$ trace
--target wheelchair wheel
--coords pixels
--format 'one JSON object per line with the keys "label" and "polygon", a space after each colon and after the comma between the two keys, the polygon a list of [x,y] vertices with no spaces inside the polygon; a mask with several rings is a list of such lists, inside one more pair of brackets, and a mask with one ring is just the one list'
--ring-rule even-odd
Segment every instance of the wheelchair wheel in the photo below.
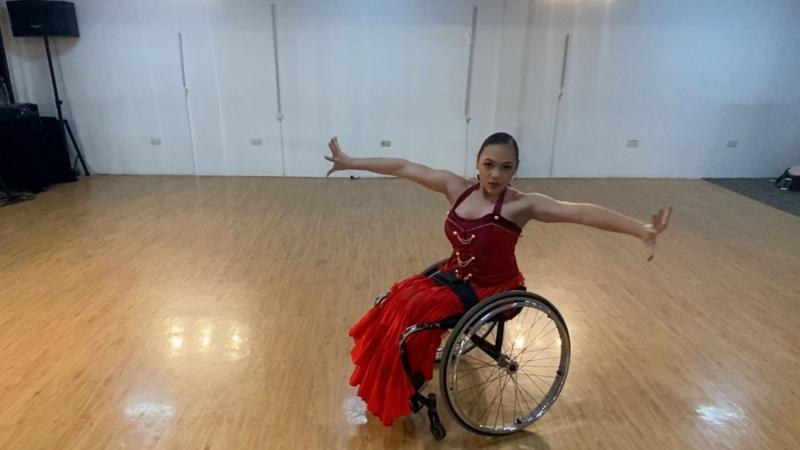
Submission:
{"label": "wheelchair wheel", "polygon": [[[477,330],[475,334],[485,339],[490,335],[494,328],[497,322],[490,322],[485,324]],[[441,362],[442,356],[444,353],[445,346],[447,341],[446,340],[450,333],[449,331],[443,340],[444,344],[443,344],[437,349],[435,359],[435,364],[439,364]],[[469,353],[475,346],[471,341],[466,344],[463,350],[463,354]]]}
{"label": "wheelchair wheel", "polygon": [[[570,356],[570,341],[566,325],[556,308],[541,296],[523,291],[512,291],[490,297],[469,310],[451,332],[444,349],[439,373],[441,394],[454,418],[465,427],[480,434],[503,435],[516,432],[536,421],[552,406],[562,389],[566,379]],[[492,324],[489,333],[484,336],[487,326]]]}

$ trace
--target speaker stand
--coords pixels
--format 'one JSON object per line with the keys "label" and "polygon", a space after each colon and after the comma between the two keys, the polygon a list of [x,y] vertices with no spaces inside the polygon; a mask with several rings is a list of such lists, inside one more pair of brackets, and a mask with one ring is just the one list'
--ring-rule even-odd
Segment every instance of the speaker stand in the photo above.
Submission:
{"label": "speaker stand", "polygon": [[49,44],[48,36],[43,36],[47,57],[57,110],[57,113],[61,132],[66,148],[66,139],[65,128],[69,135],[77,156],[73,166],[73,172],[79,160],[86,175],[90,175],[85,160],[68,123],[63,117],[61,106],[63,102],[60,100],[57,87]]}

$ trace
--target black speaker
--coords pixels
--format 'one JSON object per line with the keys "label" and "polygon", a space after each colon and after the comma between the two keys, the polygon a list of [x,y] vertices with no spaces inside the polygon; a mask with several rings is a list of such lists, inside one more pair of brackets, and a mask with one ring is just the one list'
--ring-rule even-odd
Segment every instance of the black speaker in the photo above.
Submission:
{"label": "black speaker", "polygon": [[78,27],[74,4],[66,1],[32,0],[10,0],[6,2],[14,36],[79,36]]}
{"label": "black speaker", "polygon": [[0,106],[0,121],[7,120],[17,120],[22,119],[37,118],[39,117],[38,106],[35,104],[11,104],[13,105]]}

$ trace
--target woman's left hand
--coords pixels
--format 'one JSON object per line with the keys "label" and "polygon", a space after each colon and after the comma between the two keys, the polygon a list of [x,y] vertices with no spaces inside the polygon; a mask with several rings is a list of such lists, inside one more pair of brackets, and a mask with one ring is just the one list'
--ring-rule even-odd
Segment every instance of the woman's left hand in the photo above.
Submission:
{"label": "woman's left hand", "polygon": [[642,239],[648,249],[649,256],[647,261],[650,261],[654,258],[657,236],[667,228],[672,211],[672,207],[658,209],[660,210],[651,216],[651,223],[643,225]]}

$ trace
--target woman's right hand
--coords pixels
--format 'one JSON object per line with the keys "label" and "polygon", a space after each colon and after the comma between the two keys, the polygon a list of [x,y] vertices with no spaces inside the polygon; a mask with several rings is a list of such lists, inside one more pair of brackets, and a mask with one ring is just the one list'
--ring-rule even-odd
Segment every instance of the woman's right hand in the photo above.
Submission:
{"label": "woman's right hand", "polygon": [[329,141],[328,145],[331,151],[331,156],[326,155],[325,159],[333,163],[333,165],[326,175],[326,177],[335,171],[344,170],[351,168],[351,158],[342,151],[339,145],[337,137],[334,137]]}

